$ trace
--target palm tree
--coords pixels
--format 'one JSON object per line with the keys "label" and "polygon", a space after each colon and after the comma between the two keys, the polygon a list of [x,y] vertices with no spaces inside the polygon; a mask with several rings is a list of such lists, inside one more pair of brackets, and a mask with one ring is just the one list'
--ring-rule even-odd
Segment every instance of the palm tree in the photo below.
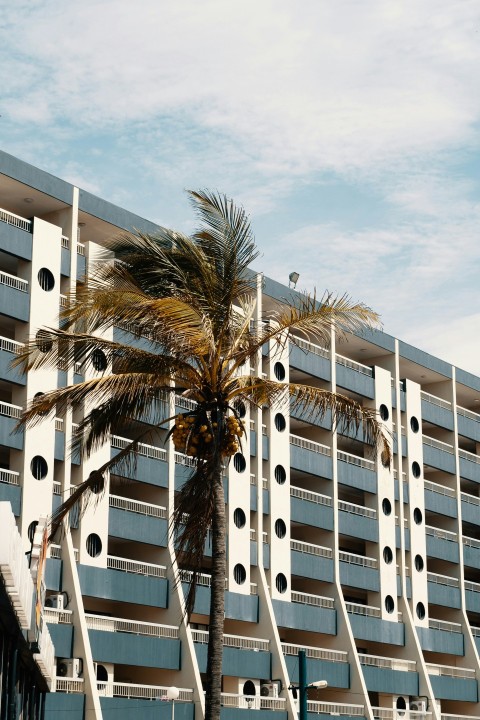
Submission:
{"label": "palm tree", "polygon": [[[273,407],[290,396],[293,408],[300,407],[314,420],[331,410],[333,426],[344,432],[363,430],[364,436],[382,456],[384,463],[390,463],[390,447],[373,410],[365,408],[350,398],[316,387],[278,382],[242,373],[243,363],[256,360],[264,344],[274,340],[283,347],[298,335],[327,345],[333,326],[337,332],[356,331],[377,323],[378,316],[362,304],[353,303],[346,297],[325,296],[319,303],[314,296],[297,294],[292,304],[279,303],[258,322],[254,322],[256,279],[248,267],[258,257],[246,212],[221,195],[204,192],[190,192],[191,201],[201,220],[201,227],[190,237],[163,228],[154,236],[139,233],[125,235],[108,243],[107,252],[92,276],[61,313],[60,328],[45,328],[42,337],[31,342],[19,360],[25,371],[47,366],[91,366],[100,351],[106,356],[111,371],[70,387],[55,389],[33,400],[21,420],[28,426],[70,410],[89,406],[74,438],[73,446],[86,456],[111,437],[119,418],[141,418],[150,410],[154,428],[169,426],[175,448],[194,458],[192,474],[178,493],[171,531],[176,534],[177,552],[181,565],[193,571],[187,603],[188,614],[192,609],[197,573],[201,570],[207,533],[212,530],[212,574],[206,698],[206,720],[219,720],[226,565],[226,529],[223,475],[230,459],[240,448],[246,434],[238,410],[239,404]],[[144,426],[127,448],[83,482],[51,518],[50,539],[57,533],[70,509],[79,502],[84,509],[93,491],[97,498],[105,471],[117,464],[134,461],[136,447],[152,432],[152,426]],[[105,331],[113,326],[134,329],[138,336],[150,338],[150,345],[133,346],[105,339]],[[195,402],[186,414],[168,418],[165,409],[173,393],[180,393]]]}

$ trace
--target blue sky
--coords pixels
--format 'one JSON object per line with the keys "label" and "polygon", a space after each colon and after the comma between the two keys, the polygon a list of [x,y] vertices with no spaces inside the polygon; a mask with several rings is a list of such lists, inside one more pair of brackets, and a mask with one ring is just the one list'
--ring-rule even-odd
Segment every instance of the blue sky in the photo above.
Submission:
{"label": "blue sky", "polygon": [[3,5],[0,21],[0,145],[2,149],[157,222],[188,231],[194,222],[183,189],[203,187],[219,189],[243,204],[249,212],[262,256],[256,266],[284,283],[292,269],[300,273],[299,289],[332,290],[365,301],[381,314],[386,331],[480,375],[479,120],[480,6],[477,0],[432,0],[393,2],[386,0],[139,0],[84,0],[78,4],[49,0],[18,0]]}

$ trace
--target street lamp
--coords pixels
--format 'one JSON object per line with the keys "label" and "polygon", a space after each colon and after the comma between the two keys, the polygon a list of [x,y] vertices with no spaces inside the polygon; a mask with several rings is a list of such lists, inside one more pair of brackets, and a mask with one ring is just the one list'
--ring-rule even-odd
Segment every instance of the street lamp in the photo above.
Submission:
{"label": "street lamp", "polygon": [[325,680],[320,680],[309,683],[307,683],[307,673],[306,654],[304,650],[298,650],[299,668],[299,682],[298,687],[290,685],[290,688],[293,692],[294,699],[297,697],[297,690],[299,695],[299,720],[307,720],[307,692],[309,688],[315,688],[319,689],[328,687],[328,682]]}
{"label": "street lamp", "polygon": [[167,699],[172,701],[172,711],[171,720],[174,720],[175,716],[175,712],[174,708],[175,704],[175,700],[178,700],[180,692],[178,688],[176,686],[172,686],[168,688],[167,687],[166,695]]}

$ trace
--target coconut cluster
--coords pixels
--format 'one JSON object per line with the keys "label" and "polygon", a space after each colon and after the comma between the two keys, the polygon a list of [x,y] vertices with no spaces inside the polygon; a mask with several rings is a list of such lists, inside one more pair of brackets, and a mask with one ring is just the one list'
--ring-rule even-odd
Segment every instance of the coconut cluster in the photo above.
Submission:
{"label": "coconut cluster", "polygon": [[[208,447],[213,441],[213,436],[212,431],[217,427],[217,423],[208,424],[193,416],[179,414],[175,418],[175,426],[172,433],[172,437],[176,451],[181,452],[193,457],[204,454]],[[233,416],[228,416],[226,420],[226,426],[223,441],[221,447],[222,456],[229,457],[235,454],[239,448],[239,440],[242,436],[244,432],[242,424]]]}

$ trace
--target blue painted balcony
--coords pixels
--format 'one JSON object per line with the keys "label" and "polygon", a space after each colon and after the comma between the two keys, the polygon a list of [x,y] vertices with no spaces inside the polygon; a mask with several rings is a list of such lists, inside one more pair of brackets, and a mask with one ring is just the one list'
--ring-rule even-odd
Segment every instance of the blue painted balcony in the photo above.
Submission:
{"label": "blue painted balcony", "polygon": [[168,531],[167,512],[165,507],[113,495],[109,496],[109,515],[108,534],[113,537],[159,546],[166,547]]}
{"label": "blue painted balcony", "polygon": [[339,531],[341,534],[363,539],[369,541],[378,542],[378,524],[376,510],[345,501],[338,501],[339,517]]}
{"label": "blue painted balcony", "polygon": [[[166,700],[168,687],[164,686],[155,686],[113,682],[109,683],[97,682],[100,698],[102,713],[104,720],[129,720],[133,717],[140,717],[144,720],[172,720],[172,703]],[[179,688],[179,698],[175,702],[175,720],[194,720],[193,691],[189,689]],[[50,720],[46,716],[45,720]]]}
{"label": "blue painted balcony", "polygon": [[[113,473],[129,479],[136,480],[160,487],[168,487],[168,477],[167,454],[164,449],[154,446],[140,443],[137,451],[132,456],[132,462],[126,464],[122,464],[112,470]],[[114,457],[132,441],[118,436],[112,436],[111,441],[111,457]]]}
{"label": "blue painted balcony", "polygon": [[401,614],[397,614],[398,622],[392,622],[381,619],[382,614],[380,608],[348,602],[347,601],[346,606],[353,634],[356,639],[385,643],[391,645],[403,646],[405,643],[405,630],[403,622],[401,620]]}
{"label": "blue painted balcony", "polygon": [[0,379],[12,383],[24,386],[26,383],[26,377],[18,367],[12,368],[11,363],[23,348],[24,344],[2,336],[0,338]]}
{"label": "blue painted balcony", "polygon": [[30,301],[29,290],[29,286],[27,281],[5,272],[0,271],[0,306],[2,314],[21,321],[27,322],[29,318],[29,305]]}
{"label": "blue painted balcony", "polygon": [[329,350],[299,338],[295,338],[295,344],[290,343],[290,350],[289,361],[290,367],[295,368],[315,377],[330,381],[331,377],[330,354]]}
{"label": "blue painted balcony", "polygon": [[474,412],[462,407],[457,406],[457,412],[458,434],[476,441],[480,443],[480,414]]}
{"label": "blue painted balcony", "polygon": [[78,564],[78,570],[82,592],[84,595],[122,602],[135,603],[155,607],[168,607],[168,581],[166,577],[166,569],[162,566],[108,555],[107,560],[107,568],[100,568],[92,566]]}
{"label": "blue painted balcony", "polygon": [[427,585],[428,589],[428,599],[429,603],[459,609],[461,606],[461,596],[459,582],[458,578],[427,572],[428,581]]}
{"label": "blue painted balcony", "polygon": [[62,590],[62,560],[60,559],[60,555],[56,555],[55,551],[57,546],[51,545],[50,558],[48,558],[46,562],[45,585],[47,590],[58,591]]}
{"label": "blue painted balcony", "polygon": [[332,479],[333,475],[331,449],[327,446],[290,434],[290,464],[293,469],[328,479]]}
{"label": "blue painted balcony", "polygon": [[448,654],[460,656],[464,656],[464,638],[461,624],[429,618],[429,627],[416,627],[417,633],[423,651],[428,651]]}
{"label": "blue painted balcony", "polygon": [[55,648],[55,657],[71,658],[73,649],[73,636],[72,611],[68,610],[60,610],[44,607],[44,619],[47,623],[51,638]]}
{"label": "blue painted balcony", "polygon": [[336,635],[337,615],[332,598],[292,591],[291,596],[291,602],[272,600],[276,623],[280,627]]}
{"label": "blue painted balcony", "polygon": [[343,451],[338,451],[337,455],[338,459],[338,479],[339,483],[356,488],[371,493],[376,493],[377,485],[377,480],[374,462]]}
{"label": "blue painted balcony", "polygon": [[125,324],[124,326],[114,326],[113,331],[113,340],[118,343],[134,347],[149,352],[158,352],[159,344],[145,336],[138,334],[134,328]]}
{"label": "blue painted balcony", "polygon": [[221,693],[221,707],[220,716],[221,720],[251,720],[260,719],[265,716],[274,720],[287,720],[288,714],[286,708],[286,699],[282,698],[264,697],[260,695],[254,696],[248,696],[230,693]]}
{"label": "blue painted balcony", "polygon": [[[257,433],[255,429],[251,427],[250,431],[248,433],[247,442],[249,439],[249,444],[250,454],[252,457],[256,457],[257,447]],[[269,457],[269,439],[266,433],[266,426],[262,424],[262,458],[267,461]]]}
{"label": "blue painted balcony", "polygon": [[81,243],[77,243],[77,280],[83,281],[86,274],[86,258],[84,254],[85,252],[85,246]]}
{"label": "blue painted balcony", "polygon": [[[250,595],[248,595],[232,592],[226,589],[225,596],[225,618],[257,623],[258,622],[259,600],[257,593],[257,587],[255,583],[250,583]],[[197,575],[197,582],[194,607],[194,612],[198,614],[209,615],[210,609],[210,593],[211,577],[209,574],[201,573]],[[191,571],[181,570],[182,586],[185,597],[189,590],[192,575]],[[224,581],[227,589],[227,580]]]}
{"label": "blue painted balcony", "polygon": [[456,468],[454,449],[452,445],[424,435],[423,438],[423,459],[425,464],[442,471],[455,474]]}
{"label": "blue painted balcony", "polygon": [[463,560],[465,566],[480,569],[480,541],[474,538],[463,536]]}
{"label": "blue painted balcony", "polygon": [[359,395],[373,399],[375,395],[373,374],[374,376],[373,368],[369,367],[338,354],[336,354],[336,381],[337,387],[346,389],[354,392]]}
{"label": "blue painted balcony", "polygon": [[348,662],[348,653],[344,651],[339,651],[301,645],[286,643],[282,643],[282,648],[291,683],[298,683],[298,650],[305,650],[307,666],[307,678],[327,680],[329,687],[346,688],[350,688],[350,666]]}
{"label": "blue painted balcony", "polygon": [[342,720],[362,720],[366,717],[364,705],[345,703],[324,702],[307,700],[307,720],[331,720],[331,718],[341,716]]}
{"label": "blue painted balcony", "polygon": [[[257,482],[255,474],[251,473],[250,476],[250,509],[257,512],[257,489],[256,484]],[[269,514],[270,508],[270,494],[268,488],[268,481],[266,478],[262,478],[262,490],[263,514]],[[226,491],[226,503],[228,500],[228,494]],[[228,487],[226,483],[225,483],[227,491]]]}
{"label": "blue painted balcony", "polygon": [[470,612],[479,613],[480,615],[480,584],[465,579],[464,583],[466,606],[466,610]]}
{"label": "blue painted balcony", "polygon": [[467,493],[461,492],[461,507],[462,519],[464,522],[480,526],[480,498]]}
{"label": "blue painted balcony", "polygon": [[56,692],[47,692],[45,698],[45,713],[44,720],[64,720],[65,717],[71,720],[84,720],[84,708],[86,696],[83,693],[83,684],[76,680],[67,680],[64,678],[58,678],[56,682]]}
{"label": "blue painted balcony", "polygon": [[436,698],[441,699],[457,701],[478,702],[478,689],[474,670],[453,666],[455,667],[427,663],[426,665],[433,692]]}
{"label": "blue painted balcony", "polygon": [[[268,640],[234,635],[224,634],[222,674],[234,677],[246,677],[261,679],[270,677],[271,657]],[[207,662],[208,631],[193,629],[192,634],[200,673],[206,673]]]}
{"label": "blue painted balcony", "polygon": [[359,653],[359,657],[367,689],[372,692],[386,693],[417,696],[419,693],[419,678],[415,661],[384,657]]}
{"label": "blue painted balcony", "polygon": [[425,526],[426,538],[426,549],[428,557],[446,560],[450,562],[458,564],[459,560],[459,552],[458,537],[457,533],[448,531],[435,527]]}
{"label": "blue painted balcony", "polygon": [[376,592],[380,591],[380,584],[378,564],[376,559],[359,555],[352,553],[341,551],[339,552],[340,568],[340,580],[342,585],[369,590]]}
{"label": "blue painted balcony", "polygon": [[457,503],[455,495],[455,490],[447,486],[424,480],[425,496],[425,509],[444,516],[457,518]]}
{"label": "blue painted balcony", "polygon": [[20,517],[21,511],[22,489],[19,485],[20,474],[17,472],[5,469],[0,469],[0,501],[6,501],[10,502],[13,512],[16,517]]}
{"label": "blue painted balcony", "polygon": [[292,575],[329,582],[333,582],[334,572],[333,568],[332,549],[295,540],[291,540],[291,569]]}
{"label": "blue painted balcony", "polygon": [[66,277],[70,277],[71,257],[71,252],[69,248],[69,244],[68,238],[62,236],[61,259],[61,275]]}
{"label": "blue painted balcony", "polygon": [[452,404],[448,401],[423,391],[422,390],[421,396],[422,420],[451,431],[454,429],[454,419],[452,409]]}
{"label": "blue painted balcony", "polygon": [[291,520],[303,524],[328,530],[333,530],[334,522],[332,500],[330,497],[317,493],[305,490],[301,488],[290,486],[291,506]]}
{"label": "blue painted balcony", "polygon": [[290,403],[290,414],[291,418],[302,421],[308,424],[331,431],[332,427],[332,418],[331,413],[328,409],[325,414],[319,416],[313,413],[302,404],[297,404],[295,407],[294,398],[291,398]]}
{"label": "blue painted balcony", "polygon": [[459,469],[461,477],[480,484],[480,456],[461,449],[458,450],[459,461]]}
{"label": "blue painted balcony", "polygon": [[141,621],[86,614],[86,620],[94,661],[106,662],[137,666],[178,670],[181,666],[180,659],[181,645],[178,635],[178,627]]}
{"label": "blue painted balcony", "polygon": [[3,209],[0,209],[0,250],[12,255],[31,261],[32,257],[33,225],[32,221],[22,217]]}
{"label": "blue painted balcony", "polygon": [[5,402],[0,402],[0,445],[19,450],[23,449],[24,434],[23,429],[19,431],[15,432],[15,428],[24,408]]}

